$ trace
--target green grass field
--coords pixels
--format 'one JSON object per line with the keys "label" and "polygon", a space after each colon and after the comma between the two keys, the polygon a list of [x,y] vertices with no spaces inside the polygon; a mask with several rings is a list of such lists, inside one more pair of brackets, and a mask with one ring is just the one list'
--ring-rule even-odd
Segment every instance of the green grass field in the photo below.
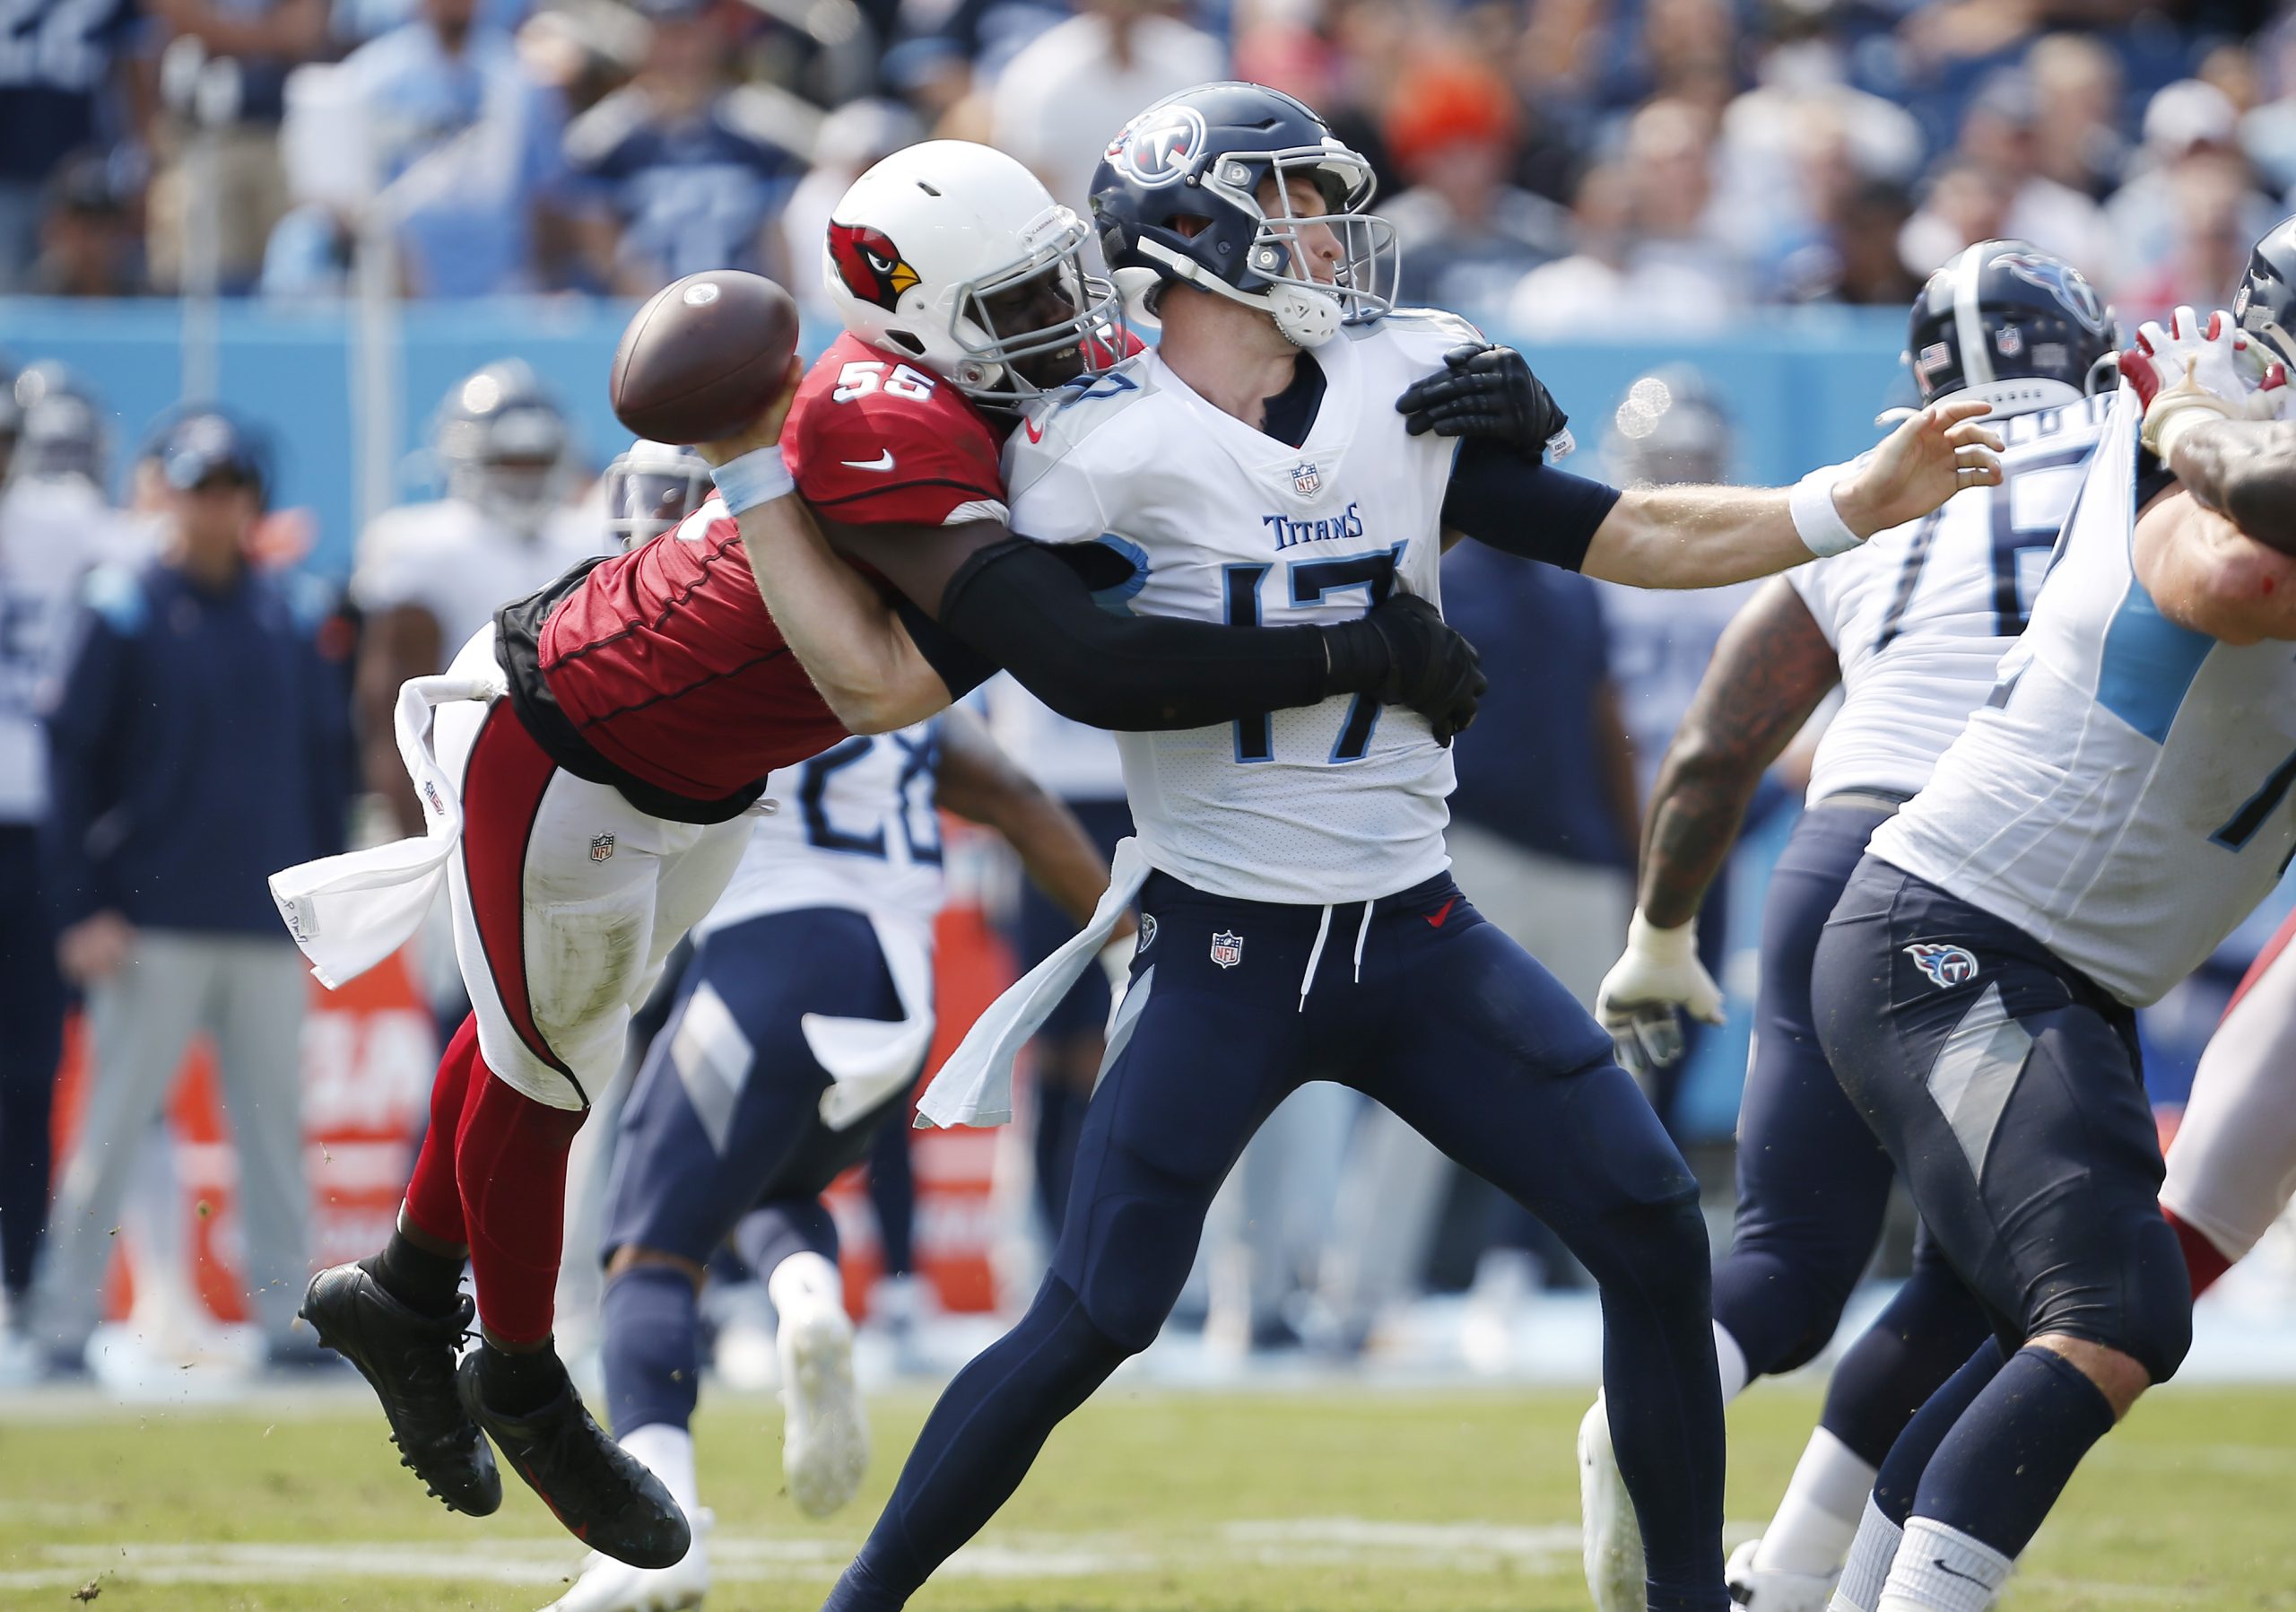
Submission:
{"label": "green grass field", "polygon": [[[1026,1486],[980,1540],[918,1599],[919,1608],[1104,1608],[1142,1612],[1561,1611],[1586,1606],[1577,1571],[1572,1433],[1586,1401],[1578,1392],[1379,1390],[1181,1394],[1118,1387],[1085,1408],[1057,1434]],[[69,1419],[39,1407],[0,1408],[0,1608],[74,1608],[74,1592],[93,1582],[101,1612],[314,1608],[533,1608],[551,1600],[581,1554],[515,1480],[503,1513],[482,1523],[448,1514],[394,1465],[377,1418],[346,1397],[222,1410],[109,1410]],[[2132,1608],[2296,1608],[2296,1391],[2187,1389],[2158,1396],[2093,1456],[2029,1558],[2007,1604],[2020,1612]],[[827,1524],[804,1521],[779,1492],[778,1408],[770,1400],[719,1399],[700,1425],[704,1494],[717,1510],[715,1612],[812,1609],[872,1520],[928,1401],[909,1394],[875,1404],[878,1460],[859,1502]],[[1780,1490],[1815,1408],[1811,1391],[1770,1386],[1734,1409],[1730,1517],[1759,1521]]]}

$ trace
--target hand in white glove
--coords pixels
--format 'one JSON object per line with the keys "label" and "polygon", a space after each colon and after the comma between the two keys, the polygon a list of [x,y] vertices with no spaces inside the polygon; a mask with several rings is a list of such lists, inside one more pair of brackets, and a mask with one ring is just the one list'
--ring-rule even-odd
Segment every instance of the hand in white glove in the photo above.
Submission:
{"label": "hand in white glove", "polygon": [[1685,1045],[1678,1011],[1710,1024],[1723,1023],[1723,995],[1697,957],[1694,923],[1665,929],[1649,925],[1639,910],[1631,919],[1626,950],[1603,980],[1597,994],[1596,1016],[1613,1038],[1622,1064],[1639,1076],[1680,1059]]}
{"label": "hand in white glove", "polygon": [[2179,307],[2165,329],[2156,321],[2141,326],[2135,346],[2122,356],[2121,370],[2145,407],[2141,437],[2145,447],[2166,460],[2182,431],[2206,419],[2271,418],[2277,399],[2270,395],[2286,388],[2286,370],[2222,312],[2212,312],[2204,322],[2190,307]]}

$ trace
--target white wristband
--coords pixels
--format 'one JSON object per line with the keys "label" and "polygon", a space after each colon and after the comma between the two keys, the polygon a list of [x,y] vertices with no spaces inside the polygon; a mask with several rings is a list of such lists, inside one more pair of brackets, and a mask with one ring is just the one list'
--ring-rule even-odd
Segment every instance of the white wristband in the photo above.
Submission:
{"label": "white wristband", "polygon": [[1789,492],[1789,510],[1797,536],[1816,557],[1828,557],[1857,546],[1863,540],[1844,523],[1834,501],[1833,489],[1840,475],[1841,466],[1830,466],[1811,473],[1796,484]]}
{"label": "white wristband", "polygon": [[795,481],[778,444],[752,450],[713,469],[713,480],[729,512],[735,515],[795,492]]}

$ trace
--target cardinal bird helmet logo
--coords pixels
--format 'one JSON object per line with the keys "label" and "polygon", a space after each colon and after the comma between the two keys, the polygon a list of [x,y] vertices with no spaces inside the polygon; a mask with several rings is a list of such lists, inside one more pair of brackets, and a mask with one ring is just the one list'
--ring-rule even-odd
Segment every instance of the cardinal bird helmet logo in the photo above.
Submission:
{"label": "cardinal bird helmet logo", "polygon": [[855,297],[892,312],[902,294],[920,283],[921,276],[903,258],[898,248],[885,233],[871,226],[831,222],[827,239],[831,258],[845,286]]}

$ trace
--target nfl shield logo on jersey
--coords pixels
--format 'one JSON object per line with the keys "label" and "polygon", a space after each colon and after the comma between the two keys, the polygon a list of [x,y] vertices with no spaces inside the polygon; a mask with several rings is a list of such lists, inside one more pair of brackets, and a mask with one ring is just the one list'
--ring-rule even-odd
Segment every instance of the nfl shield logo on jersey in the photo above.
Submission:
{"label": "nfl shield logo on jersey", "polygon": [[1309,496],[1316,492],[1321,485],[1319,467],[1313,463],[1302,461],[1291,471],[1291,477],[1295,492],[1302,496]]}
{"label": "nfl shield logo on jersey", "polygon": [[1243,941],[1241,935],[1231,932],[1215,932],[1211,938],[1210,957],[1215,964],[1224,969],[1235,967],[1239,963]]}
{"label": "nfl shield logo on jersey", "polygon": [[612,832],[595,835],[590,841],[589,852],[590,859],[595,863],[601,863],[611,858],[614,851],[615,837]]}
{"label": "nfl shield logo on jersey", "polygon": [[1942,987],[1951,987],[1965,983],[1977,977],[1980,967],[1973,954],[1961,946],[1932,943],[1917,943],[1902,948],[1917,966],[1933,983]]}

